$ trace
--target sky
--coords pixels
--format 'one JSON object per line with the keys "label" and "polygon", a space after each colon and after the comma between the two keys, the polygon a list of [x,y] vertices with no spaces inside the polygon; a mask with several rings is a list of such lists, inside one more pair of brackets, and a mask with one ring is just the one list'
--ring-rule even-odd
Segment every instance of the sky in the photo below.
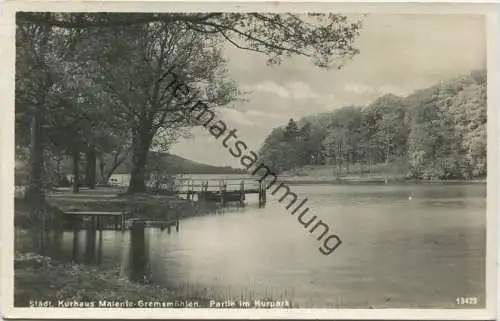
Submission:
{"label": "sky", "polygon": [[[299,119],[306,116],[334,110],[347,105],[365,105],[387,93],[403,96],[472,70],[486,68],[486,24],[483,16],[439,14],[431,15],[389,15],[375,14],[365,17],[362,29],[354,45],[361,51],[351,60],[347,61],[341,70],[324,70],[314,66],[309,59],[302,57],[287,57],[280,65],[268,66],[264,55],[235,48],[228,44],[225,49],[229,77],[234,80],[245,94],[245,101],[236,103],[219,111],[218,117],[224,121],[229,129],[237,129],[236,135],[248,145],[251,150],[257,151],[273,128],[285,125],[290,118]],[[204,127],[193,128],[191,137],[182,139],[170,149],[171,153],[196,161],[214,165],[240,167],[239,159],[233,157],[222,144],[222,139],[215,140]]]}

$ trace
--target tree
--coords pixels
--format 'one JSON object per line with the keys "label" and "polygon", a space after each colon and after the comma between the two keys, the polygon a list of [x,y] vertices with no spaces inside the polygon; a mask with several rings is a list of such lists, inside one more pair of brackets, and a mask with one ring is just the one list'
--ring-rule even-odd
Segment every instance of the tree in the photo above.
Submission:
{"label": "tree", "polygon": [[410,163],[414,176],[429,178],[448,178],[469,179],[473,177],[484,177],[486,173],[486,86],[484,73],[474,72],[469,75],[459,77],[451,81],[442,83],[432,87],[433,95],[425,98],[425,104],[420,104],[413,109],[412,122],[410,130],[409,153]]}
{"label": "tree", "polygon": [[293,119],[289,119],[288,125],[286,127],[284,131],[284,136],[285,140],[290,141],[290,142],[295,141],[299,134],[299,130],[298,126],[294,120]]}
{"label": "tree", "polygon": [[214,106],[226,105],[237,93],[232,82],[226,79],[223,57],[216,41],[203,36],[178,24],[155,23],[126,28],[112,29],[105,33],[94,34],[89,51],[90,56],[95,55],[94,61],[97,65],[98,71],[95,81],[109,96],[114,98],[113,102],[115,113],[123,119],[131,130],[132,171],[128,193],[145,192],[147,155],[155,138],[160,131],[166,136],[174,136],[177,131],[194,124],[194,120],[189,117],[192,104],[201,102]]}
{"label": "tree", "polygon": [[323,142],[325,154],[327,156],[329,164],[335,165],[335,170],[334,174],[337,178],[342,175],[342,167],[344,163],[345,153],[347,148],[346,139],[346,129],[341,127],[332,127],[329,131]]}
{"label": "tree", "polygon": [[[88,68],[98,68],[91,72],[97,77],[92,80],[109,94],[116,113],[127,121],[132,130],[133,171],[128,192],[143,192],[147,152],[159,128],[180,129],[190,125],[184,116],[188,103],[197,100],[209,103],[211,107],[226,104],[235,98],[234,85],[225,79],[220,51],[222,40],[240,49],[261,53],[267,56],[270,64],[279,64],[284,57],[296,55],[310,58],[314,64],[323,68],[340,68],[346,59],[353,57],[359,51],[352,46],[361,26],[359,21],[352,23],[345,16],[333,14],[317,14],[299,15],[289,14],[191,13],[187,14],[167,13],[154,14],[150,13],[127,14],[119,13],[47,13],[19,12],[16,17],[18,22],[48,29],[58,28],[87,33],[85,37],[80,38],[80,49],[98,56]],[[179,96],[171,78],[171,73],[180,78],[175,81],[187,84],[188,88],[184,97]]]}
{"label": "tree", "polygon": [[284,131],[282,128],[274,129],[266,139],[261,151],[261,156],[281,169],[288,169],[314,163],[314,157],[310,157],[310,162],[306,162],[307,155],[322,155],[319,164],[329,163],[334,166],[334,176],[340,176],[349,171],[350,165],[360,164],[360,172],[363,172],[361,164],[367,162],[370,174],[373,174],[373,164],[402,165],[401,169],[409,168],[408,176],[416,178],[467,179],[486,176],[486,127],[487,123],[486,82],[485,72],[478,71],[413,93],[403,98],[392,95],[384,95],[365,107],[346,106],[328,113],[307,117],[295,122],[301,125],[297,135],[298,142],[285,140],[286,132],[296,132],[296,126],[290,120]]}
{"label": "tree", "polygon": [[324,139],[323,143],[325,154],[329,158],[329,162],[337,166],[336,172],[336,176],[340,176],[342,174],[343,166],[346,165],[346,171],[349,172],[349,167],[351,164],[355,164],[358,159],[359,151],[358,145],[361,137],[362,113],[360,108],[353,106],[348,106],[335,111],[332,115],[331,122],[327,129],[327,133]]}
{"label": "tree", "polygon": [[[57,83],[61,80],[61,75],[68,71],[60,64],[64,57],[72,53],[76,31],[66,31],[56,30],[48,26],[40,26],[21,22],[17,24],[16,33],[16,120],[24,124],[30,123],[29,129],[30,135],[29,143],[30,149],[29,184],[25,197],[32,205],[44,203],[44,155],[47,145],[47,127],[49,126],[51,111],[57,104],[57,99],[59,95]],[[29,130],[25,126],[23,130]]]}
{"label": "tree", "polygon": [[[31,124],[29,185],[26,192],[25,197],[35,204],[39,203],[43,198],[43,183],[42,179],[43,165],[43,145],[41,141],[41,137],[43,133],[44,112],[44,108],[46,97],[46,93],[52,85],[52,81],[44,59],[47,54],[50,31],[48,27],[30,26],[21,26],[17,28],[16,39],[16,48],[17,53],[16,66],[19,71],[16,78],[16,100],[18,108],[16,114],[30,119]],[[30,75],[31,69],[34,72]]]}
{"label": "tree", "polygon": [[396,96],[391,94],[388,94],[377,99],[367,107],[367,112],[372,118],[372,126],[370,129],[370,133],[372,142],[377,150],[377,152],[381,154],[386,164],[391,160],[392,156],[404,154],[404,148],[402,148],[406,140],[407,134],[406,126],[404,121],[406,112],[403,106],[402,98]]}
{"label": "tree", "polygon": [[292,55],[308,56],[317,66],[341,68],[342,62],[337,58],[351,58],[360,51],[353,45],[361,27],[361,20],[354,22],[349,21],[346,16],[339,14],[329,14],[311,13],[300,15],[289,13],[285,14],[269,13],[99,13],[52,13],[18,12],[15,20],[41,26],[53,26],[70,29],[84,29],[104,27],[128,27],[136,25],[143,25],[154,22],[173,23],[181,24],[186,28],[202,34],[215,35],[222,37],[235,46],[241,49],[262,53],[268,56],[270,63],[278,63],[285,57]]}
{"label": "tree", "polygon": [[482,177],[486,176],[486,123],[487,119],[486,115],[487,107],[486,100],[485,73],[474,72],[468,77],[461,77],[453,82],[441,85],[436,96],[437,103],[442,113],[444,132],[448,140],[443,150],[447,152],[442,156],[454,162],[454,167],[449,170],[449,175],[463,178]]}
{"label": "tree", "polygon": [[311,123],[307,122],[303,125],[302,125],[298,131],[297,137],[298,161],[298,165],[301,166],[308,165],[311,161],[311,157],[314,150],[313,150],[315,146],[312,145],[310,140],[311,136]]}
{"label": "tree", "polygon": [[283,128],[279,127],[272,131],[270,135],[267,137],[259,151],[259,159],[267,166],[277,173],[279,173],[293,168],[296,164],[297,160],[296,146],[290,143],[285,137],[285,132]]}
{"label": "tree", "polygon": [[326,136],[326,132],[323,128],[316,124],[312,124],[310,132],[308,139],[304,143],[305,147],[304,147],[307,153],[309,161],[308,163],[314,165],[324,164],[323,152],[322,147],[322,143]]}

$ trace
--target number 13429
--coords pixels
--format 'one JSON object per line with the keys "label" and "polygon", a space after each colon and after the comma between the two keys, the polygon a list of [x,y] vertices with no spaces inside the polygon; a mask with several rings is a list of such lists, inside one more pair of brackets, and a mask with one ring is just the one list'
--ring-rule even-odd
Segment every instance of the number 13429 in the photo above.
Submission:
{"label": "number 13429", "polygon": [[478,300],[477,297],[457,297],[456,300],[456,304],[461,305],[474,305],[478,304]]}

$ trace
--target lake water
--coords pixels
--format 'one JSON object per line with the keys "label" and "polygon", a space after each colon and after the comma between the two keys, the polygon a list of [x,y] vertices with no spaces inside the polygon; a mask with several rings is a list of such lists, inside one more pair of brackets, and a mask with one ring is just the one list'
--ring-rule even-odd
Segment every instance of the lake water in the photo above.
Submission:
{"label": "lake water", "polygon": [[62,259],[106,266],[121,265],[124,274],[136,279],[175,288],[185,295],[201,295],[212,298],[289,299],[295,307],[308,308],[338,307],[343,308],[408,308],[425,307],[454,308],[458,297],[478,297],[479,305],[469,307],[484,307],[485,291],[486,212],[486,185],[293,185],[292,190],[301,198],[307,197],[311,213],[327,223],[343,242],[333,253],[327,256],[319,252],[320,243],[273,196],[268,196],[267,206],[262,209],[256,208],[256,199],[248,198],[249,206],[244,209],[227,209],[224,214],[190,218],[182,221],[179,233],[150,228],[146,229],[144,235],[133,235],[129,232],[104,231],[94,236],[81,230],[76,236],[71,232],[64,232],[60,254]]}

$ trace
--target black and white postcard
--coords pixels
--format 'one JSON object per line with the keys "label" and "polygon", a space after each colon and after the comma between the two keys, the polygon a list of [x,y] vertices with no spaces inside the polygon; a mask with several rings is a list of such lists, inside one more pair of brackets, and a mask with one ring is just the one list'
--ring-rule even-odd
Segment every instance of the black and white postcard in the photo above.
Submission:
{"label": "black and white postcard", "polygon": [[1,24],[1,155],[2,312],[5,317],[68,318],[235,318],[392,319],[493,319],[497,310],[498,202],[498,23],[493,4],[358,3],[220,2],[9,1],[4,3]]}

